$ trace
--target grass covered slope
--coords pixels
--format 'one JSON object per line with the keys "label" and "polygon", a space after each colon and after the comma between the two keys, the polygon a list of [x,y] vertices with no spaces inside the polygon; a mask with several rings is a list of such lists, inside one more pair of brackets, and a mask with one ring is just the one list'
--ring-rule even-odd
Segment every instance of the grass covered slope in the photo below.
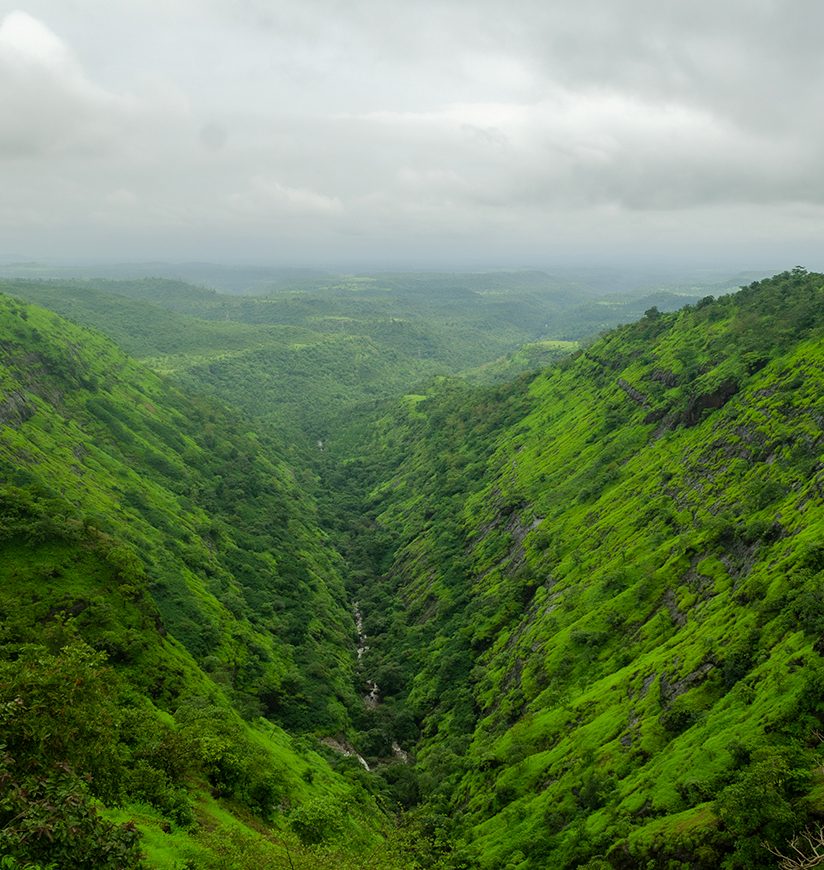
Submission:
{"label": "grass covered slope", "polygon": [[366,854],[376,866],[398,866],[380,838],[386,823],[352,761],[344,778],[313,750],[311,738],[294,739],[274,723],[317,735],[345,733],[356,697],[353,680],[354,628],[342,586],[339,561],[315,523],[313,506],[272,447],[215,404],[185,396],[121,353],[106,338],[41,309],[0,296],[0,804],[0,854],[49,865],[84,868],[169,867],[290,867],[290,855],[314,866],[358,867]]}
{"label": "grass covered slope", "polygon": [[371,541],[383,541],[383,580],[360,592],[367,613],[388,595],[398,604],[366,624],[378,664],[400,663],[387,702],[417,722],[419,779],[425,805],[452,818],[468,859],[482,868],[607,867],[775,867],[765,843],[786,850],[790,837],[824,818],[824,619],[824,488],[822,454],[824,414],[824,277],[798,270],[668,316],[651,309],[639,323],[618,329],[573,358],[508,391],[417,398],[382,431],[385,483],[373,492]]}
{"label": "grass covered slope", "polygon": [[0,340],[3,353],[0,456],[5,484],[3,496],[13,517],[30,516],[32,525],[112,542],[109,558],[129,583],[150,593],[164,627],[252,713],[264,712],[294,727],[341,727],[346,721],[344,706],[352,696],[348,675],[353,630],[339,573],[340,563],[316,526],[312,506],[289,467],[275,457],[272,447],[215,404],[183,395],[121,353],[102,336],[71,324],[43,310],[3,300]]}
{"label": "grass covered slope", "polygon": [[[671,315],[655,310],[536,375],[485,389],[444,377],[379,413],[352,415],[337,444],[316,452],[318,480],[283,463],[277,446],[214,402],[186,394],[89,331],[36,307],[0,298],[0,846],[16,858],[81,867],[266,867],[635,868],[769,868],[796,835],[824,820],[824,479],[824,278],[799,269]],[[182,285],[145,283],[136,302],[99,291],[57,299],[127,335],[144,314],[148,328],[131,339],[148,355],[161,342],[207,384],[268,415],[297,353],[307,353],[302,412],[326,422],[336,400],[353,409],[390,369],[396,378],[382,395],[409,388],[415,360],[442,365],[430,328],[373,316],[385,287],[337,286],[339,309],[316,308],[323,329],[304,323],[315,303],[310,296],[229,300]],[[379,768],[373,777],[352,758],[323,759],[311,735],[347,738]],[[414,826],[389,839],[374,796],[409,809]],[[356,355],[373,351],[351,382],[327,370],[341,347]],[[360,602],[369,649],[356,659],[350,598]],[[342,322],[359,310],[375,330],[367,342]],[[495,363],[482,375],[496,379],[518,371],[515,358]],[[538,344],[521,352],[532,361],[559,348]],[[235,344],[207,360],[213,335]],[[377,705],[361,701],[372,680],[379,686]],[[411,304],[424,288],[414,281],[401,294]],[[452,348],[460,355],[477,321]],[[298,402],[298,379],[283,389]],[[440,301],[448,310],[465,288]]]}

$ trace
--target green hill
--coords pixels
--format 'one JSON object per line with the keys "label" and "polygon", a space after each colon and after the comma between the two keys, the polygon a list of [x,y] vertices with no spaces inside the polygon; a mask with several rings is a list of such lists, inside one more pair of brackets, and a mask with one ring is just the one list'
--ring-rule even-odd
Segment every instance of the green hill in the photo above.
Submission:
{"label": "green hill", "polygon": [[0,614],[0,853],[41,860],[45,867],[138,867],[134,829],[107,823],[136,818],[152,866],[245,867],[254,861],[288,868],[290,857],[327,840],[337,867],[353,849],[361,856],[379,845],[386,822],[350,761],[346,778],[332,770],[313,738],[350,732],[350,710],[360,705],[353,678],[355,628],[341,578],[341,561],[318,528],[312,506],[291,469],[278,459],[265,438],[248,433],[246,424],[212,402],[184,395],[124,355],[102,336],[34,307],[0,296]]}
{"label": "green hill", "polygon": [[[397,397],[435,376],[473,369],[475,379],[499,380],[542,365],[561,355],[570,343],[639,316],[652,304],[675,308],[699,297],[664,292],[655,297],[627,295],[584,299],[569,285],[538,272],[451,274],[423,273],[327,277],[314,283],[275,287],[265,296],[230,296],[170,279],[17,281],[0,282],[0,291],[40,304],[104,333],[156,371],[174,376],[184,389],[213,394],[278,432],[282,442],[304,452],[339,438],[354,415],[362,419],[374,413],[374,404]],[[560,341],[548,353],[546,339]]]}
{"label": "green hill", "polygon": [[369,665],[385,695],[387,740],[396,721],[414,721],[422,806],[449,819],[467,861],[481,868],[610,867],[775,867],[765,843],[784,848],[789,837],[824,818],[822,571],[824,567],[823,423],[824,419],[824,277],[797,270],[669,316],[655,311],[530,380],[488,392],[445,381],[386,418],[361,459],[346,472],[373,487],[352,553],[361,563],[359,597],[370,637]]}

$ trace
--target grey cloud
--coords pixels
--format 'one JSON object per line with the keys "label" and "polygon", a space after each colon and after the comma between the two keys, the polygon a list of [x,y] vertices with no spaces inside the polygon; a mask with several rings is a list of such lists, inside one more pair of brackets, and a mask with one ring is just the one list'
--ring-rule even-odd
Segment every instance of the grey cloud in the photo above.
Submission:
{"label": "grey cloud", "polygon": [[824,61],[816,41],[824,23],[824,6],[812,0],[734,0],[681,3],[656,0],[514,0],[422,0],[418,3],[318,0],[172,0],[162,8],[145,0],[33,0],[23,13],[0,1],[0,164],[4,187],[0,226],[15,248],[34,256],[102,244],[126,257],[174,256],[282,257],[308,263],[322,250],[326,259],[369,256],[369,247],[425,264],[428,257],[483,249],[507,262],[551,257],[555,244],[586,251],[594,238],[607,249],[643,250],[659,242],[675,249],[676,223],[683,238],[751,253],[762,245],[762,227],[770,225],[774,249],[799,257],[819,232],[824,200],[824,114],[816,109],[824,84]]}
{"label": "grey cloud", "polygon": [[102,132],[99,123],[100,117],[117,108],[115,100],[87,78],[67,47],[37,20],[22,12],[14,12],[0,22],[0,152],[7,157],[23,157],[49,153],[67,147],[93,147]]}

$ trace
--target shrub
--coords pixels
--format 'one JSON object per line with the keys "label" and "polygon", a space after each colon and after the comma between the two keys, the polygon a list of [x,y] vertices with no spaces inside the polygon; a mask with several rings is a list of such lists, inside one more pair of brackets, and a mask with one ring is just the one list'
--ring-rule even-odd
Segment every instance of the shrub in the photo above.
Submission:
{"label": "shrub", "polygon": [[133,823],[117,826],[103,819],[97,814],[86,782],[77,776],[67,764],[46,765],[39,773],[24,773],[19,770],[7,751],[0,755],[0,853],[23,862],[25,868],[32,862],[80,870],[137,870],[144,867],[139,847],[139,834]]}
{"label": "shrub", "polygon": [[340,829],[343,819],[343,813],[339,805],[329,797],[324,799],[316,799],[295,809],[290,815],[290,824],[292,828],[298,835],[303,843],[309,845],[321,843],[328,840]]}

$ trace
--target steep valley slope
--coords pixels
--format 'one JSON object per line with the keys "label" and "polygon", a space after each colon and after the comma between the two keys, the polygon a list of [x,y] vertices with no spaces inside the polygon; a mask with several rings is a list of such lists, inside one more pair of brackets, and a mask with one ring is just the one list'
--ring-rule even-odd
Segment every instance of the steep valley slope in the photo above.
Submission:
{"label": "steep valley slope", "polygon": [[103,337],[46,311],[2,296],[0,306],[0,707],[0,847],[6,867],[126,868],[131,867],[291,867],[293,859],[312,866],[360,866],[399,867],[380,832],[393,826],[355,770],[343,775],[331,767],[314,737],[349,731],[349,710],[360,705],[353,681],[355,630],[342,579],[342,563],[317,525],[313,506],[297,479],[268,443],[216,403],[184,394],[130,359]]}
{"label": "steep valley slope", "polygon": [[651,309],[641,321],[612,332],[574,357],[504,390],[474,391],[449,381],[413,398],[383,420],[363,456],[345,472],[373,482],[351,555],[363,566],[356,594],[364,609],[371,669],[385,693],[385,708],[375,726],[416,741],[419,799],[453,835],[467,864],[484,868],[607,867],[775,867],[773,852],[824,816],[824,696],[824,345],[824,278],[798,270],[667,316]]}

